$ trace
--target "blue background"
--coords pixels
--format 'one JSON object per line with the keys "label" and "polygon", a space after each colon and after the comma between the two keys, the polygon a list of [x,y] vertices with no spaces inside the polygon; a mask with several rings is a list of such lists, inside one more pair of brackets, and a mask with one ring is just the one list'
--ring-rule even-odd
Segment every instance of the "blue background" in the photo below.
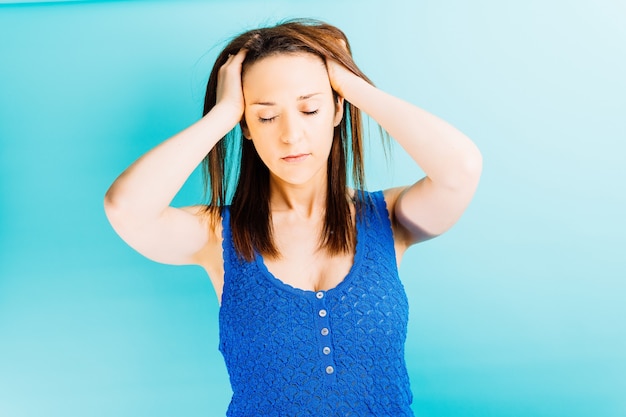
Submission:
{"label": "blue background", "polygon": [[[209,280],[199,267],[174,267],[153,263],[127,248],[108,225],[101,206],[104,193],[116,176],[138,156],[200,117],[204,83],[222,41],[243,30],[297,15],[324,19],[346,30],[359,65],[380,87],[443,117],[473,138],[484,154],[484,173],[477,196],[460,222],[448,234],[410,249],[400,269],[411,303],[407,357],[418,416],[626,417],[626,232],[625,159],[626,145],[626,4],[617,0],[437,1],[135,1],[0,5],[0,417],[69,416],[223,416],[231,393],[218,345],[218,305]],[[421,174],[398,147],[388,167],[373,134],[368,170],[370,190],[413,182]],[[193,204],[201,200],[201,181],[195,174],[176,199],[175,204]]]}

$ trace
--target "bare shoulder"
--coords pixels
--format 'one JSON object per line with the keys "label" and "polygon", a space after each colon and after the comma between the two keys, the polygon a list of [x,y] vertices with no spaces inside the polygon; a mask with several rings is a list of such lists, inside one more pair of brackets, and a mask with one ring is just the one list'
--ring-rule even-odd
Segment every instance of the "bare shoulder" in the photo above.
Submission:
{"label": "bare shoulder", "polygon": [[[394,229],[396,244],[401,244],[406,248],[414,244],[422,242],[434,238],[441,233],[431,233],[421,227],[421,225],[411,220],[407,215],[407,211],[423,213],[423,215],[431,215],[437,217],[437,212],[432,213],[420,208],[423,204],[415,204],[415,194],[412,196],[411,203],[407,204],[406,194],[412,188],[420,187],[425,188],[425,178],[412,186],[407,186],[391,188],[384,191],[385,200],[390,214],[390,218]],[[420,199],[425,201],[425,197]]]}
{"label": "bare shoulder", "polygon": [[396,213],[396,206],[401,196],[408,187],[404,186],[386,189],[383,192],[384,197],[389,214],[390,220],[392,226],[396,248],[396,250],[399,255],[403,253],[408,247],[412,243],[410,234],[407,230],[398,220]]}
{"label": "bare shoulder", "polygon": [[193,257],[194,263],[204,268],[208,275],[214,287],[218,300],[220,300],[223,284],[224,269],[223,264],[222,237],[222,219],[219,210],[208,210],[207,206],[201,205],[181,207],[182,210],[194,216],[203,224],[207,233],[207,239],[205,244]]}
{"label": "bare shoulder", "polygon": [[179,209],[191,215],[193,215],[206,231],[207,237],[206,245],[194,256],[196,263],[203,266],[208,262],[210,263],[211,259],[207,255],[215,250],[217,246],[220,250],[220,261],[221,259],[222,229],[222,223],[220,214],[218,210],[210,210],[204,205],[195,205],[182,207]]}
{"label": "bare shoulder", "polygon": [[405,190],[408,187],[402,186],[404,187],[396,187],[383,190],[385,200],[387,207],[390,212],[390,215],[392,215],[392,211],[394,208],[397,201],[400,196]]}

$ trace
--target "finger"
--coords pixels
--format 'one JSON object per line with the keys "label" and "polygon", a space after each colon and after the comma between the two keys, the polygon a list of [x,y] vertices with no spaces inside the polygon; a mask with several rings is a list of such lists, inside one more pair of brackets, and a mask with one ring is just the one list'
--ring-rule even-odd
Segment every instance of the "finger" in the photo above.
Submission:
{"label": "finger", "polygon": [[232,55],[233,59],[233,60],[243,62],[243,60],[244,60],[248,50],[244,48],[242,48],[234,55]]}

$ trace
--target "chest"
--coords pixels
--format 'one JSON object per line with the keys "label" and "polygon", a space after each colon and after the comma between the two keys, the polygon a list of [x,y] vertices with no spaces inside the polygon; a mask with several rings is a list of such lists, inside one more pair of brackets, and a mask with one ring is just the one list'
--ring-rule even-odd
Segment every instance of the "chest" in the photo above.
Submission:
{"label": "chest", "polygon": [[263,262],[268,270],[275,278],[292,287],[312,291],[327,290],[335,287],[344,280],[350,271],[354,262],[355,248],[346,253],[331,253],[320,245],[324,221],[322,217],[303,219],[288,213],[273,213],[273,241],[280,254],[278,258],[264,257]]}
{"label": "chest", "polygon": [[328,290],[335,287],[343,281],[350,271],[353,264],[353,254],[349,255],[341,255],[329,256],[325,254],[316,253],[312,253],[307,256],[301,253],[278,260],[264,260],[265,265],[270,273],[276,278],[284,283],[293,287],[305,290],[312,291]]}
{"label": "chest", "polygon": [[280,281],[293,287],[311,291],[327,290],[335,287],[344,280],[350,271],[354,262],[354,250],[343,254],[331,254],[327,251],[319,248],[319,233],[312,229],[304,226],[294,226],[276,229],[275,242],[281,254],[279,258],[274,259],[266,258],[263,261],[269,272]]}
{"label": "chest", "polygon": [[[281,262],[264,262],[274,277],[294,287],[316,289],[328,285],[328,291],[294,291],[268,277],[267,271],[259,265],[260,258],[250,262],[226,262],[226,289],[220,312],[220,349],[224,356],[235,392],[240,399],[250,392],[249,386],[259,386],[261,397],[253,403],[260,404],[267,398],[284,398],[286,404],[311,404],[312,398],[337,404],[328,394],[326,387],[333,386],[336,392],[367,393],[366,397],[382,398],[390,394],[390,387],[406,386],[406,399],[410,397],[407,380],[403,356],[408,316],[407,300],[397,274],[393,257],[393,242],[389,239],[374,239],[366,232],[360,233],[355,254],[338,257],[321,256],[316,250],[307,253],[304,249],[315,247],[316,239],[302,239],[285,250]],[[356,415],[388,415],[388,409],[374,410],[369,404],[363,411],[356,411]],[[344,284],[337,286],[326,278],[313,282],[296,278],[307,277],[334,277]],[[333,272],[342,267],[352,270],[347,276]],[[349,401],[351,406],[357,403],[357,399]],[[233,250],[227,243],[226,251]],[[307,397],[300,401],[299,395]],[[259,411],[255,415],[267,414]]]}

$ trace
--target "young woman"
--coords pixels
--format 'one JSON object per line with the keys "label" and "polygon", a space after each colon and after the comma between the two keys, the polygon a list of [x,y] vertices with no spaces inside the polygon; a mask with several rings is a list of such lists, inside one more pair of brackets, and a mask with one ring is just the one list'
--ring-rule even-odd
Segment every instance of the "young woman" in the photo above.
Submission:
{"label": "young woman", "polygon": [[[408,246],[443,233],[459,219],[475,192],[481,172],[481,156],[473,142],[446,122],[373,86],[353,62],[347,37],[336,27],[317,21],[291,21],[244,33],[230,42],[216,60],[207,88],[203,118],[142,156],[118,177],[105,196],[105,211],[116,232],[132,247],[150,259],[167,264],[198,264],[206,269],[220,301],[220,349],[225,358],[233,390],[228,416],[411,416],[411,393],[403,354],[409,305],[396,268]],[[360,109],[368,114],[405,149],[427,176],[411,185],[370,193],[364,190]],[[175,208],[169,204],[194,169],[204,158],[212,197],[209,205]],[[346,186],[351,176],[354,188]]]}

